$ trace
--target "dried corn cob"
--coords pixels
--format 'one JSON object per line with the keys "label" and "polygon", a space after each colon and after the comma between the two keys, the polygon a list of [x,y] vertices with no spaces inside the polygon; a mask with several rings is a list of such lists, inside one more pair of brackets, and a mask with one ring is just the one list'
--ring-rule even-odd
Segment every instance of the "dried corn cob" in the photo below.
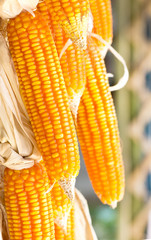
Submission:
{"label": "dried corn cob", "polygon": [[8,37],[10,49],[18,76],[22,94],[31,122],[37,143],[43,157],[51,181],[53,184],[55,180],[71,178],[77,176],[79,169],[79,158],[78,147],[75,129],[68,103],[68,99],[64,81],[55,45],[49,27],[41,15],[37,12],[35,12],[35,17],[33,17],[28,13],[22,13],[14,19],[11,19],[8,25]]}
{"label": "dried corn cob", "polygon": [[[90,6],[93,18],[93,32],[101,36],[104,40],[110,44],[112,43],[113,33],[112,17],[111,0],[90,0]],[[102,42],[97,41],[97,43],[100,47],[103,55],[104,55],[104,51],[106,52],[104,44],[100,43]]]}
{"label": "dried corn cob", "polygon": [[[77,110],[79,105],[80,99],[83,93],[85,86],[86,79],[85,70],[85,55],[83,51],[81,51],[81,49],[77,47],[72,44],[66,50],[62,56],[60,60],[60,62],[65,82],[69,99],[70,110],[71,109],[74,116],[77,114]],[[45,1],[38,3],[38,10],[44,17],[48,22],[48,24],[53,34],[54,40],[58,54],[59,55],[60,55],[68,39],[66,35],[60,27],[56,23],[51,16],[49,12],[46,4]]]}
{"label": "dried corn cob", "polygon": [[51,191],[52,199],[53,211],[54,215],[54,219],[55,223],[63,229],[66,229],[67,225],[67,219],[70,212],[71,206],[72,208],[73,203],[64,192],[63,190],[58,183],[55,183]]}
{"label": "dried corn cob", "polygon": [[65,233],[60,227],[55,224],[55,234],[56,240],[75,240],[75,232],[74,227],[75,229],[74,216],[74,205],[71,210],[70,211],[70,212],[67,223],[67,232]]}
{"label": "dried corn cob", "polygon": [[108,80],[106,76],[106,71],[105,66],[100,53],[99,49],[95,43],[89,38],[88,45],[88,54],[86,64],[86,71],[87,81],[86,88],[83,95],[79,108],[77,120],[77,130],[82,152],[83,153],[87,169],[94,189],[96,193],[103,203],[108,204],[115,208],[117,202],[123,198],[124,188],[124,174],[120,143],[119,135],[116,116],[113,102],[109,88]]}
{"label": "dried corn cob", "polygon": [[49,0],[45,0],[46,3],[53,21],[59,26],[62,27],[65,32],[72,41],[78,46],[83,49],[86,49],[87,33],[88,29],[89,13],[90,6],[89,5],[89,0],[81,1],[83,0],[70,0],[72,1],[58,0],[51,1]]}
{"label": "dried corn cob", "polygon": [[54,229],[53,214],[51,200],[51,196],[50,192],[46,193],[50,186],[48,176],[45,168],[42,163],[36,163],[32,168],[20,170],[13,170],[6,168],[4,175],[4,183],[5,205],[7,214],[10,236],[10,240],[20,240],[31,239],[42,240],[55,239],[54,234]]}

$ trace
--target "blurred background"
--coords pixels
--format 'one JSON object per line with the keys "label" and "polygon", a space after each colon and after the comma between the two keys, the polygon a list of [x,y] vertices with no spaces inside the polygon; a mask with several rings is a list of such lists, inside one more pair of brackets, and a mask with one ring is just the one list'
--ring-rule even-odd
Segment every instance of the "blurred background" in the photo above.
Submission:
{"label": "blurred background", "polygon": [[[113,96],[119,123],[121,141],[126,174],[126,190],[124,198],[122,202],[118,204],[118,207],[114,210],[100,202],[96,196],[91,186],[83,161],[82,160],[80,174],[77,180],[77,187],[84,195],[88,202],[92,219],[93,225],[99,240],[134,240],[151,239],[151,0],[112,0],[113,17],[114,33],[113,46],[124,58],[127,64],[129,70],[130,76],[127,86],[123,89],[113,93]],[[114,79],[110,82],[118,80],[123,73],[123,67],[109,52],[105,58],[108,72],[114,74]]]}

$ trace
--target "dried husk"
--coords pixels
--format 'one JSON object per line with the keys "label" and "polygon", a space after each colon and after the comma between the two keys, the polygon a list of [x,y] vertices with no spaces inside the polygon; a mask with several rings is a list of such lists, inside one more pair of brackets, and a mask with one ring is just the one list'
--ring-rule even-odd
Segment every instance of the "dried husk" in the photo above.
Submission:
{"label": "dried husk", "polygon": [[26,10],[31,13],[32,13],[32,12],[36,7],[39,1],[40,0],[1,0],[0,3],[0,17],[4,19],[11,18],[13,18],[19,14],[22,10]]}
{"label": "dried husk", "polygon": [[88,205],[86,200],[80,192],[76,189],[75,194],[75,240],[97,240],[97,237],[92,226],[91,218],[90,215]]}

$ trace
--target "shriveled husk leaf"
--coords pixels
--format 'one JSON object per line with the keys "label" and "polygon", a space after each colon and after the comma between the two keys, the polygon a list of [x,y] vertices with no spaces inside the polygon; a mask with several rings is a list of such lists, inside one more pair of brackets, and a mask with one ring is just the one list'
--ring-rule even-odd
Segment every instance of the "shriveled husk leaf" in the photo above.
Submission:
{"label": "shriveled husk leaf", "polygon": [[19,3],[22,8],[28,11],[35,9],[39,1],[40,0],[18,0]]}
{"label": "shriveled husk leaf", "polygon": [[19,14],[22,10],[22,8],[17,0],[12,1],[10,0],[1,0],[0,3],[0,17],[4,19],[6,18],[10,18],[14,17]]}
{"label": "shriveled husk leaf", "polygon": [[33,11],[36,7],[39,1],[40,0],[1,0],[0,3],[0,17],[4,19],[9,18],[13,18],[19,14],[22,10],[26,10],[31,13],[32,13],[32,9]]}
{"label": "shriveled husk leaf", "polygon": [[75,240],[97,240],[97,237],[92,226],[91,218],[90,215],[86,199],[83,196],[76,188],[75,195]]}
{"label": "shriveled husk leaf", "polygon": [[5,210],[5,209],[1,203],[0,204],[0,240],[9,240],[10,238],[9,233],[7,220],[7,216]]}

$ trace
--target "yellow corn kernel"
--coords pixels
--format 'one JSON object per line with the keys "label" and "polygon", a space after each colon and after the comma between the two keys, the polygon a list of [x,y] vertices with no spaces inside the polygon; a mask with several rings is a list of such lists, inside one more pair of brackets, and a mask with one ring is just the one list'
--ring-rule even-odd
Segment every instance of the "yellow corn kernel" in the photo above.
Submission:
{"label": "yellow corn kernel", "polygon": [[[21,93],[25,103],[26,107],[37,143],[43,157],[51,183],[58,179],[73,177],[77,176],[79,169],[79,156],[77,140],[75,128],[68,103],[68,98],[58,56],[53,38],[47,23],[39,12],[34,12],[35,16],[34,17],[27,13],[22,13],[15,18],[10,20],[7,29],[10,49],[18,76],[20,85]],[[14,45],[18,48],[20,57],[18,59],[18,51],[16,52]],[[22,38],[26,39],[26,42],[20,42]],[[17,35],[18,41],[13,40]],[[18,28],[18,21],[22,27]],[[41,69],[45,70],[43,75]],[[60,166],[57,166],[58,162],[60,162]],[[41,49],[40,54],[37,50]],[[74,150],[69,147],[73,146]],[[26,49],[24,49],[24,45],[26,45]]]}
{"label": "yellow corn kernel", "polygon": [[[112,43],[113,35],[113,30],[112,17],[111,0],[90,0],[90,6],[93,18],[93,32],[101,36],[104,40],[110,44]],[[106,52],[106,46],[105,48],[104,44],[99,41],[97,41],[98,46],[100,46],[103,56]]]}
{"label": "yellow corn kernel", "polygon": [[64,30],[64,31],[73,42],[74,44],[78,46],[82,49],[86,49],[87,39],[88,24],[89,18],[90,5],[88,0],[83,1],[81,0],[55,0],[51,1],[49,0],[45,0],[45,4],[46,3],[51,16],[53,21]]}
{"label": "yellow corn kernel", "polygon": [[69,215],[71,208],[73,204],[73,203],[69,198],[64,192],[63,190],[58,183],[55,183],[51,191],[52,199],[52,203],[54,216],[54,220],[57,225],[64,229],[66,229],[67,219]]}
{"label": "yellow corn kernel", "polygon": [[70,212],[67,222],[67,231],[65,232],[57,225],[55,223],[55,236],[57,240],[75,240],[75,222],[74,217],[75,219],[74,214],[74,206],[72,206],[72,210],[71,208]]}
{"label": "yellow corn kernel", "polygon": [[98,196],[103,203],[111,205],[113,207],[115,207],[117,202],[123,198],[124,190],[124,173],[119,134],[116,115],[114,106],[109,87],[108,78],[107,80],[105,65],[100,53],[98,46],[89,38],[88,44],[89,44],[88,50],[88,54],[86,64],[86,71],[87,81],[86,88],[83,95],[80,103],[79,108],[77,119],[77,128],[78,136],[85,161],[88,173],[95,191]]}
{"label": "yellow corn kernel", "polygon": [[[26,169],[16,171],[6,168],[4,174],[4,188],[5,204],[8,221],[8,225],[10,234],[10,239],[12,240],[16,239],[16,236],[19,236],[18,240],[31,239],[38,239],[36,238],[39,234],[42,238],[39,239],[47,238],[47,239],[51,240],[55,239],[54,234],[54,225],[52,205],[51,200],[51,196],[50,192],[46,193],[50,186],[48,176],[45,168],[43,163],[37,163],[31,168],[26,171]],[[21,202],[22,197],[17,193],[18,181],[22,182],[22,186],[21,191],[25,194],[27,201],[25,205]],[[32,192],[28,188],[29,183],[33,184],[36,194],[34,195],[34,199],[36,203],[37,210],[34,209],[33,202],[30,197]],[[12,192],[9,187],[13,182],[14,186],[14,190]],[[42,186],[38,187],[36,184],[40,181],[42,182]],[[42,215],[42,211],[47,211],[47,215]],[[16,203],[12,204],[12,196],[14,199]],[[22,176],[23,174],[27,176],[25,180]],[[36,223],[35,217],[39,219]],[[31,171],[33,175],[34,174],[31,180]],[[45,199],[46,204],[41,200]],[[49,219],[46,225],[46,219]],[[37,174],[39,177],[39,179],[36,178]],[[15,175],[15,181],[13,179]]]}

